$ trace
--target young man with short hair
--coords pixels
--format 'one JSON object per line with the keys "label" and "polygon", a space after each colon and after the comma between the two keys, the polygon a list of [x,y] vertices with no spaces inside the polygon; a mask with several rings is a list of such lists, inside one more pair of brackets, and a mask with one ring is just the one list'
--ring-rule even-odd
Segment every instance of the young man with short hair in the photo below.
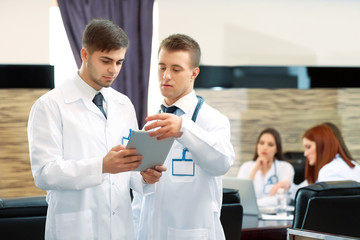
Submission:
{"label": "young man with short hair", "polygon": [[141,173],[128,171],[136,169],[141,163],[142,157],[136,153],[136,149],[126,149],[122,144],[122,138],[126,138],[129,134],[129,129],[138,129],[137,121],[134,108],[128,97],[116,91],[110,87],[121,69],[129,43],[126,33],[118,26],[109,20],[101,19],[94,19],[86,27],[83,34],[83,47],[81,51],[82,65],[77,74],[62,85],[50,91],[39,98],[33,106],[30,113],[28,125],[28,132],[31,166],[36,186],[47,191],[48,210],[46,222],[45,239],[69,239],[74,240],[105,239],[134,240],[134,232],[131,207],[130,187],[142,194],[153,191],[153,186],[145,183],[157,183],[165,166],[158,166],[154,169],[149,169]]}
{"label": "young man with short hair", "polygon": [[161,113],[147,117],[148,125],[145,126],[145,130],[153,130],[149,135],[162,139],[169,137],[175,137],[176,139],[164,164],[168,169],[157,184],[155,193],[144,197],[136,194],[133,203],[134,220],[138,235],[137,239],[157,240],[194,239],[220,240],[225,238],[220,219],[220,213],[222,202],[222,175],[228,171],[234,162],[234,151],[230,139],[230,126],[228,118],[205,103],[203,98],[196,96],[194,89],[194,82],[199,73],[200,48],[197,42],[190,37],[182,34],[174,34],[163,40],[159,49],[159,56],[158,73],[161,92],[164,97]]}

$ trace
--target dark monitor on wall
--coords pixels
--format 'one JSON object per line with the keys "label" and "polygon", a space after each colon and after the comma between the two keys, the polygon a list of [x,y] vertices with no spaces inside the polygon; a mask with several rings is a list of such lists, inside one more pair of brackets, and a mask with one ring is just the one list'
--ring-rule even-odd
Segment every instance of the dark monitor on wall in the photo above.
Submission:
{"label": "dark monitor on wall", "polygon": [[267,88],[271,89],[286,88],[298,88],[298,81],[305,80],[309,82],[308,88],[360,88],[360,67],[348,67],[304,66],[202,66],[200,68],[200,73],[195,81],[194,88],[212,88],[216,87],[225,88]]}
{"label": "dark monitor on wall", "polygon": [[47,88],[51,89],[54,88],[54,66],[50,65],[30,65],[32,64],[24,65],[14,65],[0,64],[0,88]]}
{"label": "dark monitor on wall", "polygon": [[288,66],[206,66],[202,65],[200,68],[200,72],[194,83],[194,88],[212,88],[216,87],[227,88],[298,88],[298,77],[290,72]]}
{"label": "dark monitor on wall", "polygon": [[309,76],[311,80],[311,88],[360,88],[360,67],[307,67],[307,71]]}

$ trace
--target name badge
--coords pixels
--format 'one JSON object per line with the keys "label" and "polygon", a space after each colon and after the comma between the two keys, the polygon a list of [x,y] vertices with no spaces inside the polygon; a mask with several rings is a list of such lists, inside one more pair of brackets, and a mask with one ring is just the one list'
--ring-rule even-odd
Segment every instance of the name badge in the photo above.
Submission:
{"label": "name badge", "polygon": [[172,159],[172,175],[175,176],[194,176],[195,174],[195,167],[194,163],[192,159],[186,159],[185,155],[187,150],[187,148],[184,148],[183,151],[182,158],[180,159]]}

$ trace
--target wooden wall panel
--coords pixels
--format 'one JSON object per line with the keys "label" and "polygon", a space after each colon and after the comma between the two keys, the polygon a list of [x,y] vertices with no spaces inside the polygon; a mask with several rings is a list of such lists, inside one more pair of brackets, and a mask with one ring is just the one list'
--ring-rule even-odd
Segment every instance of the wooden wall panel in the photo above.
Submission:
{"label": "wooden wall panel", "polygon": [[[207,103],[217,109],[229,118],[231,126],[231,141],[234,146],[236,156],[234,165],[226,175],[235,176],[241,163],[251,159],[255,148],[255,142],[260,131],[266,127],[274,127],[280,132],[283,142],[283,151],[303,151],[301,144],[301,136],[307,128],[326,121],[330,121],[338,125],[342,131],[346,142],[355,159],[360,160],[360,89],[312,89],[308,90],[290,89],[226,89],[222,90],[198,89],[197,94],[202,95]],[[30,196],[46,194],[34,185],[30,167],[26,127],[30,108],[37,98],[49,90],[9,89],[0,89],[0,197]]]}
{"label": "wooden wall panel", "polygon": [[234,146],[236,155],[234,164],[232,168],[227,174],[231,176],[236,175],[241,163],[252,158],[255,148],[255,143],[258,135],[264,128],[273,127],[277,129],[281,134],[283,146],[283,151],[303,151],[301,138],[304,132],[309,128],[315,125],[328,121],[335,123],[342,131],[346,142],[353,155],[356,160],[360,159],[360,89],[354,88],[350,89],[311,89],[307,90],[293,89],[226,89],[217,91],[206,89],[198,89],[197,93],[204,96],[206,101],[212,106],[218,109],[230,118],[232,132],[232,136],[231,140]]}
{"label": "wooden wall panel", "polygon": [[243,152],[242,151],[241,147],[241,117],[240,113],[247,111],[248,103],[248,91],[245,89],[235,89],[215,90],[203,89],[199,89],[195,91],[199,95],[203,96],[206,102],[211,106],[215,108],[228,117],[230,122],[231,128],[231,141],[234,147],[236,158],[234,165],[231,169],[228,174],[232,175],[236,174],[238,168],[240,163],[239,153]]}
{"label": "wooden wall panel", "polygon": [[360,160],[360,89],[356,88],[350,89],[340,89],[338,92],[338,111],[341,118],[341,127],[344,138],[347,145],[353,156],[356,160]]}
{"label": "wooden wall panel", "polygon": [[8,197],[29,196],[45,194],[45,192],[37,188],[34,183],[30,167],[29,153],[27,137],[27,122],[29,113],[32,105],[38,97],[48,91],[36,89],[32,90],[28,89],[0,89],[0,173],[0,197]]}

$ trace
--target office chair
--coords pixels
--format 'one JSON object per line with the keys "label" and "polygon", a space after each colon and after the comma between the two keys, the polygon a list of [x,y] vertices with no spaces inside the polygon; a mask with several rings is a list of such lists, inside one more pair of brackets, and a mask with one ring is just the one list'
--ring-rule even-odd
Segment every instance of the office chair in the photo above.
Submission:
{"label": "office chair", "polygon": [[15,239],[39,240],[44,239],[45,229],[45,225],[47,210],[47,204],[45,196],[37,196],[34,197],[6,198],[0,199],[0,239],[6,240]]}
{"label": "office chair", "polygon": [[220,218],[223,229],[227,240],[241,240],[241,235],[243,215],[243,208],[240,202],[240,197],[238,191],[233,189],[223,188],[223,200]]}
{"label": "office chair", "polygon": [[327,233],[355,237],[360,237],[360,183],[353,181],[334,181],[332,182],[321,182],[299,189],[295,198],[295,208],[294,219],[292,228],[304,229]]}
{"label": "office chair", "polygon": [[305,180],[305,171],[306,159],[303,152],[295,152],[289,151],[284,153],[284,161],[286,161],[290,163],[293,166],[295,173],[293,182],[296,184],[299,184]]}

